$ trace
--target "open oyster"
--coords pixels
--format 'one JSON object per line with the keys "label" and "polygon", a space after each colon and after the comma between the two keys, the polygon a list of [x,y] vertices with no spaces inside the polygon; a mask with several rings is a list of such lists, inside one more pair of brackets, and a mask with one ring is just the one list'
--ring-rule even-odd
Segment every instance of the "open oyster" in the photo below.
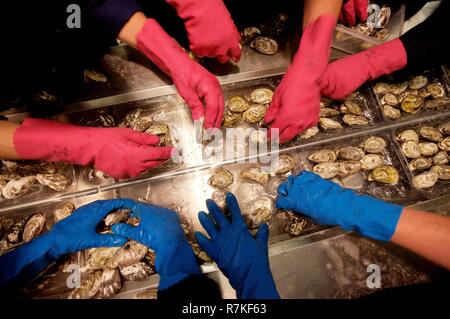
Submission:
{"label": "open oyster", "polygon": [[358,115],[358,116],[362,115],[362,111],[359,105],[355,102],[351,100],[348,99],[344,101],[344,102],[340,107],[340,112],[344,114],[349,114]]}
{"label": "open oyster", "polygon": [[273,92],[271,89],[265,88],[260,88],[253,90],[250,94],[250,101],[256,104],[264,104],[262,105],[270,104],[272,100],[273,96]]}
{"label": "open oyster", "polygon": [[361,167],[363,170],[370,171],[384,164],[384,158],[382,155],[378,154],[367,154],[363,156],[364,157],[360,160],[361,164]]}
{"label": "open oyster", "polygon": [[399,172],[393,166],[387,165],[383,165],[374,169],[367,179],[370,181],[375,181],[388,184],[397,184],[399,180]]}
{"label": "open oyster", "polygon": [[327,149],[323,149],[313,153],[308,156],[308,159],[313,162],[316,163],[332,162],[336,161],[337,157],[336,153],[334,151]]}
{"label": "open oyster", "polygon": [[277,217],[280,221],[285,231],[286,232],[291,235],[296,236],[300,235],[302,231],[307,224],[307,221],[303,218],[296,214],[290,211],[284,211],[277,214]]}
{"label": "open oyster", "polygon": [[256,124],[262,121],[266,113],[267,109],[267,107],[261,104],[252,104],[243,114],[243,118],[247,123],[252,124]]}
{"label": "open oyster", "polygon": [[428,80],[427,77],[420,75],[422,76],[416,76],[409,81],[408,84],[409,88],[413,90],[418,90],[424,87],[428,84]]}
{"label": "open oyster", "polygon": [[247,225],[250,229],[254,229],[258,228],[261,224],[266,223],[270,221],[272,217],[272,213],[274,209],[273,201],[270,197],[264,196],[259,196],[254,202],[251,206],[248,214],[243,215],[245,221],[246,221]]}
{"label": "open oyster", "polygon": [[350,160],[346,160],[348,161],[340,161],[339,164],[339,173],[338,173],[340,177],[344,177],[355,173],[359,171],[359,169],[360,171],[362,166],[360,161]]}
{"label": "open oyster", "polygon": [[445,96],[445,90],[442,84],[438,83],[434,82],[436,83],[430,83],[430,84],[426,86],[426,91],[430,94],[433,99],[437,99],[444,98]]}
{"label": "open oyster", "polygon": [[217,188],[222,189],[226,188],[232,184],[234,180],[233,174],[229,171],[224,169],[220,169],[213,175],[209,178],[208,183],[210,185],[213,187]]}
{"label": "open oyster", "polygon": [[130,281],[141,281],[146,279],[154,273],[154,271],[151,266],[144,262],[139,262],[128,266],[119,268],[121,274],[125,280]]}
{"label": "open oyster", "polygon": [[403,153],[407,158],[411,158],[412,159],[417,158],[421,156],[420,148],[418,143],[414,141],[406,141],[401,145],[401,149]]}
{"label": "open oyster", "polygon": [[275,170],[275,174],[279,175],[280,174],[284,174],[289,172],[295,167],[296,163],[295,159],[291,156],[287,154],[283,154],[278,157],[278,159],[277,166]]}
{"label": "open oyster", "polygon": [[343,128],[342,124],[335,120],[327,118],[323,118],[323,117],[319,119],[319,123],[321,127],[325,130],[341,129]]}
{"label": "open oyster", "polygon": [[439,150],[438,146],[434,143],[430,142],[426,142],[424,143],[419,143],[419,147],[420,153],[424,156],[431,156],[437,153]]}
{"label": "open oyster", "polygon": [[224,128],[230,128],[235,126],[241,122],[242,118],[242,114],[238,113],[225,112],[223,120],[222,125]]}
{"label": "open oyster", "polygon": [[247,110],[250,106],[250,105],[244,97],[240,96],[232,96],[227,102],[227,104],[226,104],[229,111],[235,113],[241,113]]}
{"label": "open oyster", "polygon": [[386,118],[393,120],[395,120],[401,117],[401,111],[389,105],[384,105],[383,108],[383,113]]}
{"label": "open oyster", "polygon": [[447,137],[445,138],[441,141],[438,143],[438,146],[441,150],[446,151],[450,151],[450,137]]}
{"label": "open oyster", "polygon": [[431,168],[431,171],[437,173],[438,177],[439,180],[443,180],[447,181],[450,180],[450,166],[448,165],[436,165]]}
{"label": "open oyster", "polygon": [[415,188],[420,189],[429,188],[435,185],[435,184],[438,180],[438,175],[437,173],[432,171],[428,171],[413,177],[413,184]]}
{"label": "open oyster", "polygon": [[267,183],[267,182],[269,178],[269,174],[264,171],[259,167],[252,167],[246,169],[242,171],[240,175],[245,179],[248,179],[262,184]]}
{"label": "open oyster", "polygon": [[434,155],[433,160],[434,165],[445,165],[449,163],[449,157],[446,151],[439,151],[438,153]]}
{"label": "open oyster", "polygon": [[369,124],[369,120],[365,117],[361,115],[361,116],[349,114],[345,114],[342,119],[345,124],[352,126],[356,125],[359,126],[364,126]]}
{"label": "open oyster", "polygon": [[370,153],[374,153],[374,154],[378,153],[382,153],[385,149],[387,145],[386,142],[383,138],[375,136],[371,136],[367,138],[366,138],[361,145],[365,152]]}
{"label": "open oyster", "polygon": [[419,141],[419,136],[416,132],[415,130],[409,129],[403,131],[397,135],[397,140],[401,142],[412,141],[416,142],[417,144]]}
{"label": "open oyster", "polygon": [[250,47],[254,49],[263,54],[270,55],[271,55],[275,54],[278,50],[278,43],[273,39],[266,37],[262,36],[258,36],[250,43]]}
{"label": "open oyster", "polygon": [[359,147],[351,146],[347,146],[343,147],[337,151],[337,156],[339,159],[348,160],[360,160],[364,157],[365,153],[364,150]]}
{"label": "open oyster", "polygon": [[37,181],[42,185],[46,186],[54,190],[58,191],[62,191],[66,189],[70,186],[71,182],[65,175],[59,174],[37,174],[36,177]]}
{"label": "open oyster", "polygon": [[419,157],[412,160],[409,166],[411,170],[411,171],[418,170],[424,170],[429,168],[433,165],[433,161],[431,159],[423,157]]}
{"label": "open oyster", "polygon": [[36,180],[36,176],[26,176],[28,177],[23,177],[17,178],[10,180],[2,190],[2,195],[7,199],[13,199],[21,196],[27,193]]}
{"label": "open oyster", "polygon": [[334,177],[339,173],[340,167],[339,163],[335,162],[331,163],[322,163],[318,164],[313,167],[313,172],[325,179],[330,179]]}
{"label": "open oyster", "polygon": [[59,222],[59,221],[64,219],[71,215],[74,210],[75,212],[75,205],[69,202],[58,208],[54,210],[53,214],[53,218],[55,223]]}
{"label": "open oyster", "polygon": [[44,229],[45,225],[46,219],[45,215],[42,213],[36,213],[32,215],[31,215],[25,224],[22,236],[24,242],[28,242],[40,235]]}
{"label": "open oyster", "polygon": [[438,142],[442,141],[443,137],[442,133],[437,129],[433,127],[429,126],[421,126],[423,127],[419,128],[419,134],[424,138],[433,142]]}

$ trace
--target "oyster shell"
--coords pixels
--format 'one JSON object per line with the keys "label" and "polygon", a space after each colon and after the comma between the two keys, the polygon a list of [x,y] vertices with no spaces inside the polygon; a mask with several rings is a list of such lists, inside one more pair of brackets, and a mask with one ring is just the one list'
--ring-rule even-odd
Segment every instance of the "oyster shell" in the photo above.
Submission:
{"label": "oyster shell", "polygon": [[419,134],[424,138],[433,142],[438,142],[442,141],[443,137],[441,132],[437,129],[433,127],[429,126],[421,126],[419,130]]}
{"label": "oyster shell", "polygon": [[58,192],[63,191],[69,187],[71,183],[71,182],[65,175],[59,174],[37,174],[36,177],[37,180],[41,185],[46,186]]}
{"label": "oyster shell", "polygon": [[322,117],[330,117],[337,116],[341,113],[339,111],[333,108],[323,107],[324,108],[320,108],[319,116]]}
{"label": "oyster shell", "polygon": [[248,27],[246,28],[240,32],[241,36],[241,43],[244,45],[250,44],[256,37],[261,35],[261,33],[262,33],[260,29],[256,27]]}
{"label": "oyster shell", "polygon": [[325,130],[340,129],[344,128],[343,127],[342,124],[335,120],[327,118],[323,118],[323,117],[319,119],[320,126]]}
{"label": "oyster shell", "polygon": [[333,101],[333,100],[327,97],[321,97],[320,100],[320,108],[327,107],[331,105]]}
{"label": "oyster shell", "polygon": [[393,120],[395,120],[401,117],[401,111],[389,105],[384,105],[383,108],[383,115],[387,118]]}
{"label": "oyster shell", "polygon": [[345,188],[344,184],[340,178],[336,177],[333,178],[329,180],[340,186],[343,188]]}
{"label": "oyster shell", "polygon": [[413,186],[418,189],[429,188],[433,186],[438,180],[438,175],[437,173],[432,171],[428,171],[413,177]]}
{"label": "oyster shell", "polygon": [[89,299],[93,297],[97,293],[100,288],[102,281],[102,271],[94,271],[96,272],[89,273],[85,279],[81,282],[81,286],[75,289],[69,294],[68,299]]}
{"label": "oyster shell", "polygon": [[426,86],[426,90],[431,96],[434,99],[444,98],[445,96],[445,90],[442,84],[438,83],[430,83],[430,84]]}
{"label": "oyster shell", "polygon": [[56,223],[66,218],[72,214],[75,210],[76,209],[74,204],[70,203],[66,203],[61,207],[54,210],[53,215],[53,219],[55,223]]}
{"label": "oyster shell", "polygon": [[252,104],[243,114],[243,118],[247,123],[252,124],[256,124],[262,121],[266,113],[267,109],[267,107],[261,104]]}
{"label": "oyster shell", "polygon": [[30,191],[31,186],[33,185],[36,180],[36,176],[26,176],[28,177],[23,177],[17,178],[10,180],[2,190],[2,195],[7,199],[13,199],[21,196],[25,194]]}
{"label": "oyster shell", "polygon": [[118,223],[123,223],[127,221],[130,213],[130,209],[119,209],[119,210],[109,213],[104,219],[104,225],[108,227]]}
{"label": "oyster shell", "polygon": [[401,103],[401,108],[404,112],[412,114],[418,112],[422,107],[424,103],[424,99],[421,97],[417,95],[410,95],[406,97],[405,97]]}
{"label": "oyster shell", "polygon": [[5,238],[8,243],[12,244],[16,244],[20,242],[21,243],[23,230],[26,223],[26,219],[21,219],[21,220],[14,222],[14,224],[10,227],[9,228],[5,235]]}
{"label": "oyster shell", "polygon": [[287,154],[283,154],[278,157],[277,165],[275,169],[275,174],[280,175],[280,174],[284,174],[289,172],[295,167],[296,163],[295,159],[291,156]]}
{"label": "oyster shell", "polygon": [[273,97],[273,92],[271,89],[265,88],[260,88],[253,90],[250,95],[250,101],[256,104],[263,104],[263,105],[272,103],[271,102]]}
{"label": "oyster shell", "polygon": [[450,121],[443,123],[438,126],[438,130],[444,135],[450,135]]}
{"label": "oyster shell", "polygon": [[227,102],[227,104],[226,104],[229,111],[235,113],[241,113],[247,110],[250,106],[250,105],[244,97],[240,96],[232,96]]}
{"label": "oyster shell", "polygon": [[42,213],[36,213],[32,215],[31,215],[25,225],[22,234],[22,238],[24,242],[28,242],[32,240],[41,234],[44,229],[45,225],[46,219],[45,215]]}
{"label": "oyster shell", "polygon": [[405,92],[408,87],[408,82],[406,81],[404,82],[398,83],[390,85],[389,90],[389,92],[395,95],[399,95]]}
{"label": "oyster shell", "polygon": [[118,249],[115,253],[112,259],[108,259],[107,266],[112,268],[119,267],[124,267],[129,266],[138,262],[142,260],[145,256],[147,254],[148,248],[142,244],[138,242],[134,241],[129,241],[123,246]]}
{"label": "oyster shell", "polygon": [[418,157],[420,158],[413,159],[409,165],[411,171],[420,170],[424,170],[430,168],[433,164],[433,163],[432,159],[427,158],[423,157]]}
{"label": "oyster shell", "polygon": [[426,98],[432,95],[427,91],[427,87],[425,87],[419,90],[418,91],[419,96],[424,97],[422,98]]}
{"label": "oyster shell", "polygon": [[446,151],[450,151],[450,137],[447,137],[445,138],[441,141],[438,143],[438,146],[441,150]]}
{"label": "oyster shell", "polygon": [[230,128],[235,126],[241,122],[242,118],[242,114],[238,113],[225,112],[223,120],[222,125],[224,128]]}
{"label": "oyster shell", "polygon": [[396,106],[399,105],[399,102],[397,98],[394,94],[390,93],[387,93],[382,97],[380,101],[382,105]]}
{"label": "oyster shell", "polygon": [[95,248],[88,250],[88,257],[85,265],[81,269],[82,272],[95,270],[104,268],[110,264],[116,253],[121,247],[102,247],[100,248]]}
{"label": "oyster shell", "polygon": [[284,211],[277,214],[277,217],[280,221],[283,227],[284,231],[291,235],[296,236],[300,235],[300,234],[304,228],[307,224],[307,221],[303,218],[296,214],[290,211]]}
{"label": "oyster shell", "polygon": [[168,125],[164,124],[153,123],[150,127],[148,127],[145,131],[145,133],[150,134],[157,135],[160,139],[158,146],[170,146],[174,143],[172,143],[171,131]]}
{"label": "oyster shell", "polygon": [[347,124],[347,125],[354,126],[352,125],[364,126],[369,124],[369,120],[365,117],[364,116],[360,116],[349,114],[345,114],[342,118],[343,122]]}
{"label": "oyster shell", "polygon": [[401,149],[403,153],[407,158],[411,158],[412,159],[417,158],[421,156],[420,147],[419,149],[419,144],[413,141],[406,141],[401,145]]}
{"label": "oyster shell", "polygon": [[355,102],[351,100],[345,100],[343,104],[340,107],[340,112],[344,114],[349,114],[358,115],[358,116],[362,115],[362,111],[359,105]]}
{"label": "oyster shell", "polygon": [[[391,85],[385,82],[377,82],[374,86],[374,90],[376,94],[380,94],[379,95],[388,93],[392,91]],[[405,91],[407,87],[406,85],[405,89]]]}
{"label": "oyster shell", "polygon": [[154,273],[154,271],[151,266],[144,262],[139,262],[128,266],[119,268],[121,274],[125,280],[130,281],[141,281],[146,279]]}
{"label": "oyster shell", "polygon": [[438,146],[434,143],[430,142],[426,142],[424,143],[419,143],[419,147],[420,153],[424,156],[431,156],[437,153],[439,150]]}
{"label": "oyster shell", "polygon": [[254,202],[251,206],[248,214],[243,215],[245,221],[247,225],[250,229],[256,229],[261,225],[270,221],[272,217],[272,213],[274,208],[273,200],[269,197],[265,196],[259,196]]}
{"label": "oyster shell", "polygon": [[431,171],[437,173],[438,177],[439,180],[443,180],[446,181],[450,180],[450,166],[448,165],[440,165],[436,166],[431,167]]}
{"label": "oyster shell", "polygon": [[305,130],[300,136],[299,134],[299,139],[302,140],[306,140],[311,138],[317,135],[320,131],[318,127],[317,126],[313,126]]}
{"label": "oyster shell", "polygon": [[220,169],[213,175],[209,178],[208,183],[211,186],[216,188],[223,189],[228,187],[233,183],[234,179],[233,174],[229,171],[224,169]]}
{"label": "oyster shell", "polygon": [[96,296],[98,298],[109,298],[115,295],[121,290],[122,286],[122,282],[119,270],[116,268],[105,268],[102,273],[101,280],[101,285]]}
{"label": "oyster shell", "polygon": [[269,178],[269,174],[264,171],[259,167],[252,167],[246,169],[242,171],[240,175],[242,178],[251,180],[262,184],[267,183],[267,182]]}
{"label": "oyster shell", "polygon": [[145,132],[153,123],[153,118],[149,115],[145,115],[145,111],[143,109],[139,108],[137,109],[132,111],[128,113],[127,114],[124,119],[119,125],[119,127],[123,127],[130,128],[137,131],[141,132]]}
{"label": "oyster shell", "polygon": [[152,299],[157,299],[158,291],[158,289],[156,288],[150,288],[146,290],[138,293],[139,294],[136,294],[134,298],[137,299],[143,299],[147,300]]}
{"label": "oyster shell", "polygon": [[236,193],[240,204],[244,204],[254,202],[263,192],[264,194],[264,187],[259,184],[251,183],[245,183],[245,182],[240,185],[239,186]]}
{"label": "oyster shell", "polygon": [[434,155],[433,160],[434,165],[445,165],[449,163],[449,159],[448,155],[446,151],[439,151],[438,153]]}
{"label": "oyster shell", "polygon": [[384,158],[382,155],[378,154],[367,154],[363,156],[364,157],[360,160],[361,164],[361,168],[364,170],[369,171],[374,169],[384,164]]}
{"label": "oyster shell", "polygon": [[254,49],[263,54],[270,55],[277,53],[278,49],[278,43],[273,39],[266,37],[262,36],[258,36],[250,43],[250,47]]}
{"label": "oyster shell", "polygon": [[427,77],[420,75],[422,76],[416,76],[409,81],[408,84],[409,88],[414,90],[418,90],[424,87],[428,84],[428,80]]}
{"label": "oyster shell", "polygon": [[339,164],[339,171],[338,175],[341,177],[344,177],[355,173],[361,170],[362,165],[361,165],[360,161],[350,160],[346,160],[348,161],[340,161]]}
{"label": "oyster shell", "polygon": [[401,142],[412,141],[416,142],[417,144],[419,141],[419,135],[414,130],[410,129],[400,132],[397,136],[397,140]]}
{"label": "oyster shell", "polygon": [[387,145],[386,141],[383,138],[375,136],[370,136],[363,141],[361,145],[365,152],[370,153],[382,153],[385,149]]}
{"label": "oyster shell", "polygon": [[449,105],[450,105],[450,98],[445,97],[445,98],[434,99],[430,99],[425,102],[425,106],[427,109],[431,109],[433,110],[437,109],[441,109]]}
{"label": "oyster shell", "polygon": [[387,165],[383,165],[374,169],[367,179],[370,181],[375,181],[388,184],[397,184],[399,180],[399,172],[393,166]]}
{"label": "oyster shell", "polygon": [[198,244],[199,243],[193,242],[189,242],[196,257],[203,263],[213,263],[213,260],[207,255],[205,251],[202,250]]}
{"label": "oyster shell", "polygon": [[220,191],[214,191],[211,196],[211,198],[221,209],[225,209],[226,205],[226,192]]}
{"label": "oyster shell", "polygon": [[336,153],[333,151],[329,149],[323,149],[310,154],[308,157],[309,160],[315,163],[319,163],[332,162],[336,161],[337,157]]}
{"label": "oyster shell", "polygon": [[85,71],[84,69],[83,76],[84,82],[89,83],[95,82],[106,83],[108,80],[106,76],[102,73],[93,69],[86,69]]}
{"label": "oyster shell", "polygon": [[314,166],[312,170],[321,177],[325,179],[330,179],[334,177],[338,174],[340,170],[340,166],[339,163],[335,162],[333,163],[321,163]]}

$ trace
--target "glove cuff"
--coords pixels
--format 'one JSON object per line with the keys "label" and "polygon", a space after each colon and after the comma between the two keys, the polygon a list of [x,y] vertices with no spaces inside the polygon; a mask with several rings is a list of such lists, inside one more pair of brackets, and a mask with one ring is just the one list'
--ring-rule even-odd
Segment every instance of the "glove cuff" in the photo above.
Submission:
{"label": "glove cuff", "polygon": [[405,49],[400,39],[395,39],[382,44],[361,53],[364,57],[369,71],[369,76],[368,80],[373,80],[381,76],[389,74],[394,72],[403,68],[407,65],[407,54]]}

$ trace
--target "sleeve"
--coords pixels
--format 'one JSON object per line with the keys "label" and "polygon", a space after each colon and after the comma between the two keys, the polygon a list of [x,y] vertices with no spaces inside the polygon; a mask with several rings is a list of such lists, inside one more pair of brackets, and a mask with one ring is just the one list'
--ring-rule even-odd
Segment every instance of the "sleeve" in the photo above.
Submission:
{"label": "sleeve", "polygon": [[214,280],[210,279],[203,275],[191,275],[178,283],[172,286],[167,289],[158,291],[158,299],[163,300],[216,300],[221,299],[220,291],[217,285]]}
{"label": "sleeve", "polygon": [[431,16],[426,20],[400,37],[401,40],[406,50],[408,62],[408,69],[413,68],[421,69],[447,63],[450,52],[450,48],[447,44],[448,34],[448,30],[447,21],[449,17],[448,15],[450,11],[450,0],[443,0],[441,4]]}

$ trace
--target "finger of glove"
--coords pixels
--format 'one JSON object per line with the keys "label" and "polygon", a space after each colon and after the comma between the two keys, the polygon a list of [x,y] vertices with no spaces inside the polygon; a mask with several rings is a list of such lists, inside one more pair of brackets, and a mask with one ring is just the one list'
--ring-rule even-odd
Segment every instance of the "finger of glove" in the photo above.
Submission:
{"label": "finger of glove", "polygon": [[207,207],[211,215],[220,228],[221,230],[225,230],[229,227],[229,222],[222,211],[214,201],[210,199],[209,198],[206,202]]}
{"label": "finger of glove", "polygon": [[213,257],[215,254],[213,253],[214,247],[212,242],[205,236],[201,233],[197,231],[194,235],[201,249],[205,251],[209,256]]}
{"label": "finger of glove", "polygon": [[204,212],[199,212],[198,217],[200,223],[205,230],[207,232],[211,239],[213,239],[217,238],[218,234],[218,231],[216,226],[214,223],[214,222],[208,214]]}
{"label": "finger of glove", "polygon": [[342,7],[343,17],[346,24],[353,26],[356,24],[356,19],[355,4],[353,0],[348,0]]}
{"label": "finger of glove", "polygon": [[[289,196],[289,195],[287,196],[278,196],[276,200],[275,204],[278,209],[287,210],[294,209],[293,204]],[[293,195],[292,195],[290,196],[295,196]]]}
{"label": "finger of glove", "polygon": [[138,144],[147,145],[155,145],[159,143],[160,142],[160,138],[156,135],[139,132],[129,129],[127,133],[127,138],[131,141]]}
{"label": "finger of glove", "polygon": [[98,234],[94,236],[93,237],[91,243],[91,247],[119,247],[124,245],[128,240],[126,237],[120,235],[108,234]]}
{"label": "finger of glove", "polygon": [[355,0],[356,13],[361,23],[362,22],[366,22],[368,17],[368,10],[367,12],[368,6],[368,0]]}
{"label": "finger of glove", "polygon": [[281,104],[279,102],[279,98],[278,100],[277,95],[274,95],[273,99],[266,113],[264,118],[264,122],[267,124],[271,124],[275,119],[277,114],[278,114]]}
{"label": "finger of glove", "polygon": [[288,195],[292,187],[292,184],[290,182],[286,181],[279,185],[278,190],[277,190],[279,195],[286,196]]}
{"label": "finger of glove", "polygon": [[263,244],[266,248],[268,244],[269,230],[268,225],[266,224],[262,224],[259,228],[257,233],[256,236],[256,240],[262,244]]}
{"label": "finger of glove", "polygon": [[302,131],[302,130],[296,127],[290,125],[282,129],[281,128],[279,139],[280,139],[280,143],[284,144],[290,141]]}
{"label": "finger of glove", "polygon": [[191,111],[192,116],[193,120],[197,120],[204,116],[204,111],[203,104],[200,99],[197,95],[192,94],[189,97],[183,96]]}
{"label": "finger of glove", "polygon": [[205,128],[220,127],[220,123],[222,119],[224,108],[224,99],[222,93],[218,84],[214,84],[214,86],[209,88],[202,88],[199,92],[205,101],[205,119],[204,126]]}
{"label": "finger of glove", "polygon": [[171,158],[173,147],[156,147],[144,146],[140,148],[139,149],[139,150],[132,155],[135,156],[141,160],[142,161],[140,162],[165,160]]}
{"label": "finger of glove", "polygon": [[226,203],[228,208],[231,213],[231,225],[239,225],[244,224],[244,222],[239,205],[236,198],[232,193],[228,192],[226,195]]}
{"label": "finger of glove", "polygon": [[140,226],[134,226],[127,224],[123,223],[119,223],[111,226],[112,231],[114,234],[123,236],[131,239],[137,241],[141,241],[141,235]]}
{"label": "finger of glove", "polygon": [[237,44],[231,48],[229,49],[228,53],[231,58],[234,62],[238,62],[241,58],[242,52],[241,47],[239,41],[237,41]]}
{"label": "finger of glove", "polygon": [[216,56],[216,60],[220,63],[225,63],[229,61],[230,59],[230,57],[229,56],[224,54],[221,54]]}

